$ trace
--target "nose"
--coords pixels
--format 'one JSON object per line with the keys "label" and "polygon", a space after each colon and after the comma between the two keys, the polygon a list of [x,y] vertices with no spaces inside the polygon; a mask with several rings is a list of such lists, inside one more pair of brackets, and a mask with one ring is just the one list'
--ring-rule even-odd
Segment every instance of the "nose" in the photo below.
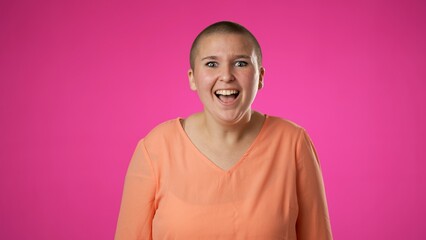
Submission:
{"label": "nose", "polygon": [[232,67],[228,66],[224,66],[222,69],[220,77],[220,80],[226,82],[230,82],[234,80],[235,80],[235,78],[234,76]]}

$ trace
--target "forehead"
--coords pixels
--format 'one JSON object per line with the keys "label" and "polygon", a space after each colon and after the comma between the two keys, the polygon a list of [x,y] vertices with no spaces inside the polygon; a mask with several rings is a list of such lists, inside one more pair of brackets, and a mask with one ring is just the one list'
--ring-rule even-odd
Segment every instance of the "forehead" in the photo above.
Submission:
{"label": "forehead", "polygon": [[254,51],[255,45],[253,41],[247,34],[231,33],[211,33],[199,39],[197,46],[197,55],[205,53],[211,54],[216,52],[217,53],[243,53],[250,54]]}

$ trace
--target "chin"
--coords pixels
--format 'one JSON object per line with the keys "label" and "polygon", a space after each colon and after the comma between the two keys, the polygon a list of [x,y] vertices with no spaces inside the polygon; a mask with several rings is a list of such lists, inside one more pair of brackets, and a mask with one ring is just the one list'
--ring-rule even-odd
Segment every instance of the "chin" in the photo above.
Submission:
{"label": "chin", "polygon": [[234,124],[237,123],[242,120],[247,113],[251,111],[241,112],[242,111],[235,112],[231,112],[231,111],[229,112],[222,112],[216,115],[218,120],[219,120],[224,123],[230,124]]}

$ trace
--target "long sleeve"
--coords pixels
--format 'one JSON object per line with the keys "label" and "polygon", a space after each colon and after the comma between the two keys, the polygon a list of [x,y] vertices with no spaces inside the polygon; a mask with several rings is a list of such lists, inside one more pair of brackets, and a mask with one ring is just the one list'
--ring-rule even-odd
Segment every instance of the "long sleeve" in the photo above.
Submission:
{"label": "long sleeve", "polygon": [[148,155],[144,146],[144,142],[142,139],[138,144],[130,162],[125,179],[124,187],[120,211],[115,236],[115,240],[141,240],[152,239],[152,220],[154,215],[155,209],[156,178]]}
{"label": "long sleeve", "polygon": [[328,240],[332,239],[331,227],[328,214],[328,210],[323,182],[320,166],[315,149],[309,137],[303,129],[299,136],[296,155],[297,159],[297,196],[299,207],[299,213],[296,224],[297,238],[299,240]]}

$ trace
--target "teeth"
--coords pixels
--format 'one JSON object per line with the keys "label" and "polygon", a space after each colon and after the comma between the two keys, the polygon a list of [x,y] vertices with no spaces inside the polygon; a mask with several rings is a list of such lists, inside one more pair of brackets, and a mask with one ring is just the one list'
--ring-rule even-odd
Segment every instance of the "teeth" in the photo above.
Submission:
{"label": "teeth", "polygon": [[239,93],[239,91],[235,90],[217,90],[215,93],[219,95],[230,95]]}

